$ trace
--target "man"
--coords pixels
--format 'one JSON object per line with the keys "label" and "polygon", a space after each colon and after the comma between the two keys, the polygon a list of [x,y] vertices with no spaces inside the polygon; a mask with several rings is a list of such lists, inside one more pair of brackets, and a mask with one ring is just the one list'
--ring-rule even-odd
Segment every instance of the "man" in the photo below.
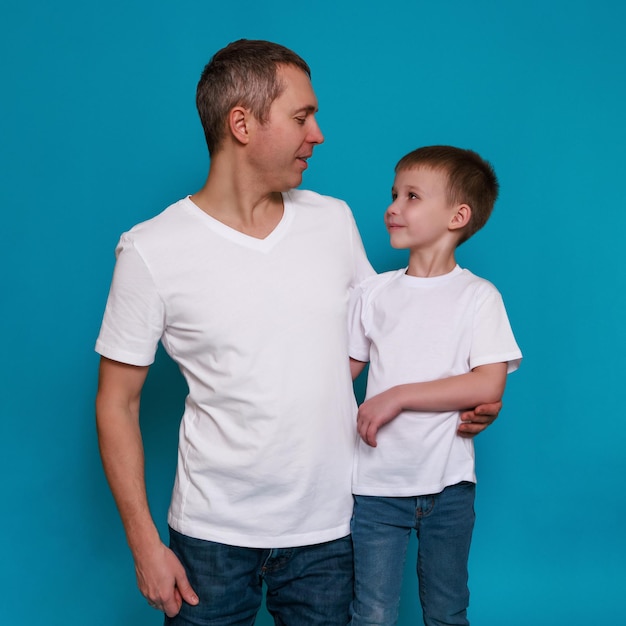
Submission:
{"label": "man", "polygon": [[[252,624],[261,602],[261,580],[268,586],[266,605],[278,624],[346,624],[352,592],[352,552],[349,531],[352,504],[350,481],[356,414],[348,362],[346,308],[349,289],[371,273],[352,215],[344,202],[297,189],[314,147],[324,140],[315,118],[318,107],[307,64],[292,51],[271,42],[240,40],[218,52],[204,70],[197,89],[197,103],[212,161],[205,187],[122,236],[111,290],[96,350],[102,355],[97,402],[97,422],[103,465],[122,518],[135,563],[139,588],[152,606],[166,613],[166,624]],[[180,433],[177,475],[169,513],[170,547],[163,545],[151,516],[145,490],[139,412],[141,390],[159,340],[179,366],[190,388]],[[496,415],[468,415],[467,435],[481,431]]]}

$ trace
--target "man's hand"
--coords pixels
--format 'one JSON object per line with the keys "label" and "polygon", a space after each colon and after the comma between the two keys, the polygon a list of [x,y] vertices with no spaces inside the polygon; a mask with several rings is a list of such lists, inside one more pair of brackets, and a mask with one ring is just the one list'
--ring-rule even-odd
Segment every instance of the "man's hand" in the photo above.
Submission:
{"label": "man's hand", "polygon": [[140,559],[136,557],[135,566],[138,585],[141,592],[146,598],[150,606],[165,613],[169,617],[173,617],[179,613],[183,602],[193,605],[199,604],[199,599],[189,583],[184,568],[174,553],[161,543],[158,549]]}
{"label": "man's hand", "polygon": [[502,407],[502,401],[494,403],[480,405],[473,410],[468,410],[461,413],[461,423],[458,428],[457,432],[460,437],[472,437],[480,433],[493,423],[497,417]]}
{"label": "man's hand", "polygon": [[402,408],[397,399],[396,388],[392,388],[373,397],[365,401],[359,408],[357,416],[357,430],[363,441],[372,447],[377,447],[376,434],[380,428],[394,419],[401,412]]}

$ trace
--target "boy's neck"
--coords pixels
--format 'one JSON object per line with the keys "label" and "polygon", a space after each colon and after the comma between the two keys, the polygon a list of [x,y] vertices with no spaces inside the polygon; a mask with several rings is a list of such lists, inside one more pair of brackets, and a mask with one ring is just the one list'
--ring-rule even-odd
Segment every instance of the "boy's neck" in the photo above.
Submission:
{"label": "boy's neck", "polygon": [[408,268],[406,274],[411,276],[429,278],[444,275],[449,273],[456,267],[455,250],[449,250],[433,252],[432,250],[426,251],[418,249],[412,249],[410,252]]}

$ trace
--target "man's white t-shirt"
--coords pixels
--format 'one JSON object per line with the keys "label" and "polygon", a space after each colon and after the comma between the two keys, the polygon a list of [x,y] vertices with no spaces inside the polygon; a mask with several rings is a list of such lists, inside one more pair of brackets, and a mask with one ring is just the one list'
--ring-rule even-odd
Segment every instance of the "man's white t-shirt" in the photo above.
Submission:
{"label": "man's white t-shirt", "polygon": [[[442,276],[423,278],[407,275],[405,269],[385,273],[368,279],[353,292],[350,310],[350,357],[370,363],[366,399],[399,384],[431,381],[466,373],[477,366],[508,361],[508,373],[518,368],[522,356],[514,338],[500,294],[492,284],[457,266],[451,273]],[[473,439],[458,437],[459,412],[427,412],[405,411],[380,429],[377,435],[377,447],[370,447],[359,439],[353,473],[353,493],[360,495],[399,497],[440,493],[446,487],[462,481],[476,482]]]}
{"label": "man's white t-shirt", "polygon": [[355,437],[355,406],[348,364],[347,309],[350,289],[372,274],[351,212],[345,202],[301,189],[283,194],[284,216],[271,235],[261,240],[243,234],[208,216],[187,197],[122,236],[117,249],[117,263],[96,350],[109,359],[141,366],[152,364],[159,341],[179,366],[189,386],[180,432],[177,473],[168,519],[170,526],[184,535],[234,545],[252,547],[287,547],[325,542],[348,534],[352,508],[350,479]]}

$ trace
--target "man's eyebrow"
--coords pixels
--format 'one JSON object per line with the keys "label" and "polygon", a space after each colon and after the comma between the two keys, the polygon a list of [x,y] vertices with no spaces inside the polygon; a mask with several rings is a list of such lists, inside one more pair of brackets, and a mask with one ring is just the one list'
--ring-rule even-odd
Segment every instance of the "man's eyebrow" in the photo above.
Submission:
{"label": "man's eyebrow", "polygon": [[318,112],[319,108],[313,105],[306,105],[295,110],[293,114],[302,113],[314,113]]}

